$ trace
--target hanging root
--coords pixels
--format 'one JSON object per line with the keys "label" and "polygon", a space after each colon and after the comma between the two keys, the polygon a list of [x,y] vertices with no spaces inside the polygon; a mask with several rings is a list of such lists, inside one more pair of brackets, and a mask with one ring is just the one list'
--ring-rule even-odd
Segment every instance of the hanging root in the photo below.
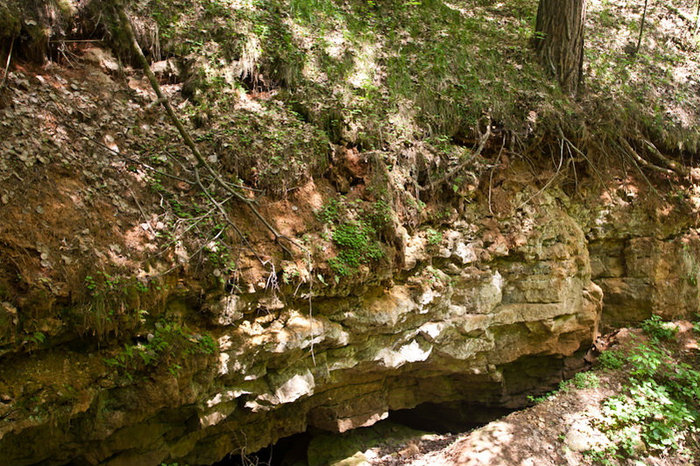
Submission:
{"label": "hanging root", "polygon": [[467,164],[471,163],[473,158],[475,158],[479,156],[483,150],[488,140],[492,134],[491,131],[491,120],[489,117],[486,127],[486,132],[481,135],[477,149],[472,155],[472,158],[468,159],[455,168],[439,179],[432,182],[427,187],[419,187],[419,191],[423,191],[427,190],[431,191],[438,186],[449,180],[463,170]]}

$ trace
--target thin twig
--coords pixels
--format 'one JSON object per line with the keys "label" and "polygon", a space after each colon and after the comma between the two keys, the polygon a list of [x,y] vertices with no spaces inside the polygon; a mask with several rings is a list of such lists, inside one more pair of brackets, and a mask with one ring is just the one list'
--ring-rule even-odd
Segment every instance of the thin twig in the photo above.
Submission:
{"label": "thin twig", "polygon": [[[193,219],[194,221],[181,233],[175,238],[161,248],[161,251],[156,255],[162,255],[168,248],[176,243],[182,239],[186,233],[187,233],[197,226],[200,223],[204,220],[210,217],[212,213],[216,210],[218,210],[217,207],[214,207],[200,217]],[[222,201],[221,204],[224,205],[233,197],[231,196]]]}
{"label": "thin twig", "polygon": [[639,52],[641,44],[643,32],[645,27],[646,17],[647,12],[648,0],[645,0],[643,14],[641,19],[640,30],[637,43],[635,50],[635,55]]}
{"label": "thin twig", "polygon": [[10,44],[10,48],[8,54],[3,76],[2,82],[0,82],[0,91],[4,88],[8,75],[13,51],[14,41],[14,37]]}
{"label": "thin twig", "polygon": [[228,225],[232,227],[237,234],[241,239],[243,243],[261,264],[264,266],[268,263],[260,257],[238,226],[232,221],[221,203],[216,200],[203,185],[201,182],[200,176],[198,168],[195,168],[195,175],[197,184],[204,193],[207,198],[213,203],[222,215]]}
{"label": "thin twig", "polygon": [[89,43],[104,42],[104,39],[57,39],[53,40],[50,40],[49,43]]}
{"label": "thin twig", "polygon": [[179,181],[192,185],[196,184],[195,182],[169,173],[158,170],[150,165],[138,160],[125,155],[104,144],[95,138],[74,127],[65,121],[62,121],[65,127],[87,139],[91,142],[100,147],[109,151],[125,161],[142,166],[147,169],[152,171],[157,174]]}

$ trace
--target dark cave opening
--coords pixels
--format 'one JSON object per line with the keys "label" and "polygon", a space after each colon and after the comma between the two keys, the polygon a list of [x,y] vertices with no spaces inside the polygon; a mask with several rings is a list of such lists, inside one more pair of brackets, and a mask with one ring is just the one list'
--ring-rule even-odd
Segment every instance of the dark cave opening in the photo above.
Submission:
{"label": "dark cave opening", "polygon": [[458,402],[450,403],[424,403],[413,408],[394,411],[390,412],[389,421],[407,426],[417,430],[432,432],[443,434],[466,432],[482,426],[502,417],[514,411],[513,409],[494,406],[477,405]]}
{"label": "dark cave opening", "polygon": [[[343,433],[333,434],[312,427],[305,432],[283,438],[274,444],[253,453],[241,454],[230,454],[213,466],[304,466],[309,464],[310,444],[318,437],[331,435],[338,444],[348,443],[348,437],[366,431],[374,431],[373,439],[387,431],[387,425],[401,425],[417,431],[441,434],[454,434],[467,432],[504,416],[515,410],[506,408],[455,402],[451,403],[425,403],[410,409],[391,411],[387,420],[379,422],[373,426],[361,428]],[[368,449],[374,445],[367,444]],[[397,429],[389,427],[389,431]]]}
{"label": "dark cave opening", "polygon": [[230,454],[212,466],[300,466],[308,464],[307,450],[313,435],[308,431],[283,438],[275,443],[256,452],[247,454]]}

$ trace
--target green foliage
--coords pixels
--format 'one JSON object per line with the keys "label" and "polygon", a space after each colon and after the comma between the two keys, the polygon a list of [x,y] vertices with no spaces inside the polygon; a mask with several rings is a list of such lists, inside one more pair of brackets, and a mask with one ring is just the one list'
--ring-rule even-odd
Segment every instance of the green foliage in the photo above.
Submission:
{"label": "green foliage", "polygon": [[[587,452],[589,457],[599,463],[606,464],[617,458],[635,458],[643,451],[665,452],[678,450],[687,436],[698,431],[700,423],[700,372],[687,363],[675,361],[670,351],[662,346],[662,341],[672,339],[675,335],[670,325],[657,318],[652,318],[644,322],[644,329],[652,338],[649,343],[637,346],[624,361],[630,366],[630,377],[620,395],[610,398],[603,404],[602,419],[597,426],[614,444],[604,451]],[[616,367],[620,365],[621,356],[617,354],[609,359]]]}
{"label": "green foliage", "polygon": [[135,374],[147,368],[156,366],[165,367],[175,377],[182,367],[176,361],[185,359],[189,355],[203,354],[208,355],[214,354],[217,350],[217,345],[214,339],[209,335],[192,334],[187,328],[173,322],[161,321],[156,324],[155,329],[146,342],[133,345],[125,345],[123,350],[111,357],[104,360],[105,364],[118,370],[120,374],[131,380]]}
{"label": "green foliage", "polygon": [[38,332],[35,332],[27,338],[27,341],[34,344],[34,345],[39,346],[43,344],[46,340],[46,335],[42,332],[36,331]]}
{"label": "green foliage", "polygon": [[581,372],[576,374],[572,379],[561,381],[557,390],[538,396],[528,396],[528,400],[535,404],[537,404],[548,400],[554,396],[559,392],[564,393],[568,393],[572,387],[579,389],[586,389],[597,388],[600,383],[598,376],[592,372]]}
{"label": "green foliage", "polygon": [[609,369],[621,369],[625,362],[624,356],[618,351],[612,350],[609,350],[602,352],[598,359],[598,363],[604,368]]}
{"label": "green foliage", "polygon": [[376,230],[369,224],[364,221],[350,221],[338,225],[334,231],[332,237],[333,242],[340,248],[337,258],[331,265],[335,272],[341,275],[348,275],[350,271],[355,269],[361,265],[371,261],[380,259],[385,255],[381,245],[376,239]]}
{"label": "green foliage", "polygon": [[316,217],[333,230],[328,240],[332,241],[338,250],[336,257],[329,259],[328,263],[332,271],[338,276],[348,276],[353,274],[360,265],[380,260],[386,255],[379,238],[379,232],[391,221],[391,207],[383,200],[369,202],[358,200],[350,201],[343,197],[338,200],[332,199],[316,212]]}
{"label": "green foliage", "polygon": [[84,287],[86,292],[83,303],[67,311],[67,316],[73,320],[78,331],[82,333],[90,333],[101,339],[110,334],[116,334],[141,324],[144,318],[141,304],[142,298],[149,290],[148,284],[135,277],[98,271],[87,275],[83,279]]}
{"label": "green foliage", "polygon": [[579,389],[589,389],[598,388],[600,384],[600,381],[597,375],[593,372],[581,372],[576,374],[572,380],[574,386]]}
{"label": "green foliage", "polygon": [[437,231],[431,228],[430,227],[427,231],[427,239],[428,245],[432,246],[436,246],[440,244],[443,238],[443,236],[442,232]]}
{"label": "green foliage", "polygon": [[670,322],[664,322],[659,316],[655,315],[641,323],[641,327],[643,331],[655,340],[670,340],[674,338],[678,331],[678,327],[674,324]]}

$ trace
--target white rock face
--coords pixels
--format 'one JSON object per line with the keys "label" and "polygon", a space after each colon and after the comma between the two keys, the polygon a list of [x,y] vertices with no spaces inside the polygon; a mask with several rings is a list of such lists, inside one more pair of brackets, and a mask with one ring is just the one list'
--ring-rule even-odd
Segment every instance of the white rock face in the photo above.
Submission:
{"label": "white rock face", "polygon": [[275,391],[275,395],[280,403],[291,403],[304,396],[313,394],[315,383],[314,378],[311,372],[307,370],[305,373],[295,375],[287,381]]}

